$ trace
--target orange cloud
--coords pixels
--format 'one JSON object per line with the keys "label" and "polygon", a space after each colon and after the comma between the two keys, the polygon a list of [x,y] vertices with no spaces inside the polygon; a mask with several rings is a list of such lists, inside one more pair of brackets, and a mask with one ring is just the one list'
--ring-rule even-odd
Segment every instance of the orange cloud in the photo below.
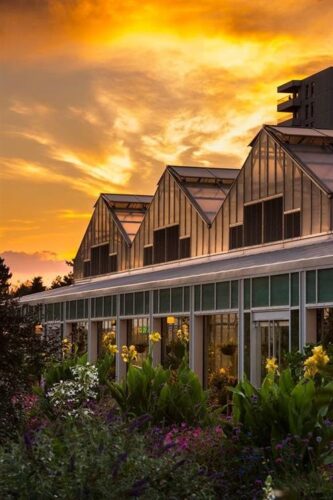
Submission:
{"label": "orange cloud", "polygon": [[166,163],[240,167],[247,153],[247,144],[263,122],[276,123],[276,86],[292,78],[301,78],[332,64],[333,31],[332,26],[333,4],[330,0],[270,1],[227,0],[175,1],[89,0],[3,0],[0,4],[1,26],[0,58],[3,64],[0,82],[0,104],[2,112],[2,131],[0,161],[1,248],[32,253],[40,251],[46,241],[58,255],[71,258],[80,242],[95,199],[101,191],[153,193],[158,179]]}

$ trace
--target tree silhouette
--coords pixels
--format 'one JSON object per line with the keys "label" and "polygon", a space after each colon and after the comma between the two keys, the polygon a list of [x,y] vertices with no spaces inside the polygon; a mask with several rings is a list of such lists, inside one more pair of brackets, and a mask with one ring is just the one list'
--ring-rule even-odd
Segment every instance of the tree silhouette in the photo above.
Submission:
{"label": "tree silhouette", "polygon": [[1,301],[8,297],[9,293],[10,281],[12,275],[10,272],[9,267],[5,264],[4,259],[0,257],[0,301]]}
{"label": "tree silhouette", "polygon": [[27,281],[23,283],[13,292],[13,296],[16,297],[23,297],[21,296],[37,293],[42,292],[46,290],[46,286],[43,283],[43,279],[41,276],[37,276],[32,279],[32,281]]}

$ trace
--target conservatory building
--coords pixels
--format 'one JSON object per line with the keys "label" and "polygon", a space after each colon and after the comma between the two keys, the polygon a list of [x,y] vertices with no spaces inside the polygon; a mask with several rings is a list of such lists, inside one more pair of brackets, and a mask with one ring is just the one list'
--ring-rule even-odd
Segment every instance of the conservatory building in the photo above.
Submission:
{"label": "conservatory building", "polygon": [[[136,345],[139,364],[147,356],[148,332],[157,331],[161,333],[161,342],[154,347],[155,363],[175,367],[188,348],[190,365],[207,388],[221,368],[232,377],[239,378],[245,374],[256,384],[260,383],[267,357],[275,356],[281,364],[286,352],[302,348],[307,343],[320,341],[333,334],[333,130],[264,126],[250,144],[250,152],[241,169],[168,166],[159,181],[154,196],[101,194],[96,202],[92,216],[74,261],[74,285],[22,297],[23,306],[39,306],[46,335],[57,335],[70,338],[81,351],[87,350],[90,361],[94,361],[104,352],[103,337],[106,332],[114,332],[117,345]],[[126,366],[118,353],[116,359],[116,375],[118,379],[126,375]]]}

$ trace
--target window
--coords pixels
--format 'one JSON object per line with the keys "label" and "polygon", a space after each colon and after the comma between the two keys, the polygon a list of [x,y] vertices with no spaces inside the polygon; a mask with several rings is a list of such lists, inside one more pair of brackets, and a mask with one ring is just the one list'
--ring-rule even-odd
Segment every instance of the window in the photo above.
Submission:
{"label": "window", "polygon": [[95,275],[100,274],[100,270],[99,272],[100,266],[100,247],[95,247],[91,248],[91,271],[92,275]]}
{"label": "window", "polygon": [[284,215],[284,238],[286,239],[299,237],[300,235],[300,211],[296,211],[296,212],[289,213]]}
{"label": "window", "polygon": [[179,225],[175,225],[166,228],[160,229],[154,231],[154,243],[151,251],[149,246],[144,249],[144,265],[149,265],[150,260],[150,256],[149,252],[152,252],[151,260],[154,264],[186,258],[190,257],[190,238],[179,238]]}
{"label": "window", "polygon": [[282,227],[283,205],[283,199],[284,198],[281,197],[270,200],[263,202],[264,224],[264,243],[282,240]]}
{"label": "window", "polygon": [[305,108],[305,119],[307,120],[309,117],[309,105],[306,105]]}
{"label": "window", "polygon": [[309,303],[315,303],[316,301],[316,271],[309,271],[307,272],[306,273],[306,302]]}
{"label": "window", "polygon": [[315,82],[311,82],[311,96],[314,96],[315,84]]}
{"label": "window", "polygon": [[162,229],[154,231],[154,263],[161,263],[166,261],[165,247],[166,233],[165,229]]}
{"label": "window", "polygon": [[328,301],[329,302],[333,301],[333,288],[332,284],[333,280],[333,269],[318,270],[318,301],[321,303]]}
{"label": "window", "polygon": [[109,256],[109,272],[116,272],[117,270],[117,254],[114,254]]}
{"label": "window", "polygon": [[[109,244],[106,244],[91,248],[91,265],[90,267],[91,275],[105,274],[109,272],[113,272],[117,271],[117,255],[109,256]],[[88,272],[88,265],[87,270]]]}
{"label": "window", "polygon": [[[244,245],[249,246],[276,241],[282,240],[283,236],[282,226],[283,208],[283,197],[279,197],[273,199],[245,206],[244,209],[244,228],[243,232],[244,236]],[[241,240],[241,235],[236,233],[231,233],[231,244],[230,248],[234,248],[234,244],[239,244]]]}
{"label": "window", "polygon": [[288,273],[283,275],[277,275],[271,277],[271,306],[285,305],[289,305],[289,277]]}
{"label": "window", "polygon": [[311,102],[310,107],[310,113],[312,119],[314,115],[314,104],[315,103]]}
{"label": "window", "polygon": [[179,240],[179,257],[180,259],[189,258],[190,256],[190,237],[186,237]]}
{"label": "window", "polygon": [[309,85],[307,84],[305,88],[305,98],[307,99],[309,96]]}
{"label": "window", "polygon": [[229,235],[230,241],[230,249],[242,248],[243,244],[243,225],[239,225],[230,228],[230,237]]}
{"label": "window", "polygon": [[150,247],[144,247],[144,266],[152,265],[153,261],[153,246],[148,246]]}
{"label": "window", "polygon": [[262,203],[258,203],[250,205],[244,207],[244,242],[245,246],[249,246],[256,245],[262,243]]}
{"label": "window", "polygon": [[100,247],[100,270],[98,274],[105,274],[108,272],[109,262],[109,246],[108,244]]}
{"label": "window", "polygon": [[84,264],[83,276],[86,277],[90,276],[91,274],[91,261],[85,261]]}
{"label": "window", "polygon": [[252,281],[252,307],[261,307],[269,305],[269,277],[261,277],[259,278],[254,278]]}

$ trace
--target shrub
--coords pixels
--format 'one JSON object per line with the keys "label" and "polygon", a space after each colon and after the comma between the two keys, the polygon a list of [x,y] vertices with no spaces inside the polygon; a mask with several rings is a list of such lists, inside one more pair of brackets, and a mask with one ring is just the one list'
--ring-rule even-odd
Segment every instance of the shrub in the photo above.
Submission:
{"label": "shrub", "polygon": [[84,414],[89,414],[90,410],[87,406],[91,401],[96,400],[98,394],[97,390],[98,386],[98,372],[96,367],[88,363],[85,365],[78,365],[70,369],[74,380],[61,380],[60,382],[53,385],[46,394],[46,396],[54,415],[65,417],[77,417],[81,409],[84,409]]}
{"label": "shrub", "polygon": [[47,500],[55,497],[65,499],[88,498],[113,499],[124,498],[140,498],[152,500],[160,500],[173,498],[182,499],[211,499],[215,498],[212,482],[195,461],[178,456],[177,458],[163,450],[157,455],[153,454],[148,446],[144,436],[130,427],[115,423],[110,426],[95,419],[83,419],[79,417],[76,421],[66,419],[61,426],[57,425],[26,436],[21,442],[13,444],[5,450],[0,448],[0,498],[30,498]]}
{"label": "shrub", "polygon": [[167,424],[185,422],[190,423],[199,422],[207,419],[207,399],[196,374],[189,369],[186,357],[183,361],[177,371],[172,371],[161,366],[153,367],[151,354],[149,353],[141,368],[129,363],[126,379],[119,383],[111,383],[109,387],[112,395],[117,402],[123,414],[138,416],[148,414],[152,416],[153,421],[158,423],[163,422]]}
{"label": "shrub", "polygon": [[303,377],[297,382],[292,375],[289,367],[280,374],[275,372],[275,366],[268,364],[270,370],[259,389],[256,389],[248,380],[240,381],[236,388],[229,389],[233,392],[233,417],[235,423],[241,423],[245,432],[250,432],[256,444],[264,446],[271,444],[273,448],[288,436],[299,436],[303,440],[297,445],[304,464],[311,460],[309,447],[313,456],[322,461],[327,459],[327,455],[331,457],[331,443],[333,439],[333,427],[327,423],[333,419],[333,393],[332,368],[325,367],[329,358],[320,347],[312,349],[313,355],[305,360],[304,365],[305,369]]}

